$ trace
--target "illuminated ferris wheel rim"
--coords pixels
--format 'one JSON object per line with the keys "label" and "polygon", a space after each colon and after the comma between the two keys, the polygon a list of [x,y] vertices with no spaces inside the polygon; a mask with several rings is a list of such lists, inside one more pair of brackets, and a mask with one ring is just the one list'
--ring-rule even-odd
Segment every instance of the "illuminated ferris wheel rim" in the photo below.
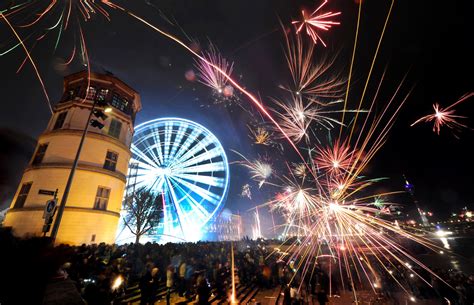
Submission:
{"label": "illuminated ferris wheel rim", "polygon": [[[175,212],[182,210],[180,217],[167,217],[176,227],[176,218],[180,227],[182,222],[192,222],[192,228],[196,229],[203,226],[220,211],[227,197],[230,178],[228,160],[222,145],[215,135],[205,127],[200,124],[190,120],[174,117],[165,117],[147,121],[136,126],[131,149],[133,154],[131,164],[136,160],[138,177],[147,175],[161,177],[158,183],[145,183],[143,177],[141,181],[133,183],[136,185],[143,185],[168,196],[168,202],[176,207]],[[195,210],[181,209],[187,206],[192,205]],[[170,222],[163,219],[163,224],[173,226]],[[178,190],[179,198],[171,195]],[[151,156],[155,158],[142,158]]]}
{"label": "illuminated ferris wheel rim", "polygon": [[[159,118],[147,121],[142,123],[138,125],[134,128],[134,132],[133,139],[140,132],[154,124],[164,122],[168,122],[173,121],[186,123],[190,125],[194,125],[198,126],[201,130],[205,132],[207,136],[213,138],[214,142],[218,148],[225,152],[224,148],[216,136],[208,129],[202,125],[196,122],[186,119],[175,117],[165,117],[163,118]],[[222,156],[226,168],[225,170],[228,174],[229,172],[228,160],[225,153]],[[132,139],[132,143],[136,142]]]}

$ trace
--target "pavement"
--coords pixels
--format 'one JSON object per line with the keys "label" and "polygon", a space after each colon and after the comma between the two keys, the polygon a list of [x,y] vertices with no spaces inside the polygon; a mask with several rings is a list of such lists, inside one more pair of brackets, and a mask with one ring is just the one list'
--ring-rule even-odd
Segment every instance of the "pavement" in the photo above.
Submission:
{"label": "pavement", "polygon": [[[438,305],[445,304],[438,300],[419,300],[411,301],[407,295],[401,293],[395,294],[393,299],[389,300],[382,299],[378,297],[371,291],[359,291],[357,295],[357,303],[352,292],[346,291],[339,296],[330,296],[327,305],[350,305],[354,304],[363,305],[410,305],[408,304]],[[268,289],[260,289],[255,286],[247,286],[237,285],[236,292],[238,304],[247,305],[283,305],[283,295],[280,288]],[[171,304],[197,304],[196,300],[189,300],[183,297],[179,297],[177,293],[171,293]],[[229,304],[228,300],[218,300],[212,295],[209,302],[213,305],[218,305]],[[320,304],[309,296],[304,300],[303,304],[308,305],[318,305]],[[166,299],[164,293],[161,299],[155,302],[155,305],[162,305],[166,304]],[[139,300],[127,303],[136,305],[140,304]]]}

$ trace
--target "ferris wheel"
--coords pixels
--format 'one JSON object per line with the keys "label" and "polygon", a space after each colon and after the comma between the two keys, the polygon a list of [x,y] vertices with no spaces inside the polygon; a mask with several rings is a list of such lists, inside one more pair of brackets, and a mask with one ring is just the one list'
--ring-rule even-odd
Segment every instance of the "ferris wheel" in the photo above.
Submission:
{"label": "ferris wheel", "polygon": [[132,155],[127,191],[142,189],[150,190],[161,196],[163,205],[163,214],[158,225],[150,235],[151,239],[159,241],[173,241],[177,240],[196,241],[202,237],[202,229],[206,224],[221,208],[227,195],[229,182],[229,169],[226,154],[218,139],[207,129],[201,125],[188,120],[177,118],[160,118],[143,123],[136,127],[131,149]]}

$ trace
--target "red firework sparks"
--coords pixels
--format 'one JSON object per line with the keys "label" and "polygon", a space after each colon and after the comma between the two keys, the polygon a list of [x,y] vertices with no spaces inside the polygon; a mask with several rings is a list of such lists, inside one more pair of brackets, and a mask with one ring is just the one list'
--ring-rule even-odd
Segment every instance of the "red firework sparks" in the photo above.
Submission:
{"label": "red firework sparks", "polygon": [[473,96],[474,96],[474,91],[461,97],[458,101],[451,105],[446,108],[441,108],[439,104],[435,103],[433,106],[434,114],[427,115],[422,117],[409,126],[413,126],[418,123],[423,122],[434,122],[433,128],[433,132],[439,135],[441,127],[444,126],[454,130],[462,128],[467,128],[467,126],[457,121],[458,119],[467,118],[464,116],[455,115],[455,111],[453,107],[462,102]]}
{"label": "red firework sparks", "polygon": [[351,166],[353,161],[352,159],[354,152],[345,142],[335,141],[334,145],[331,147],[322,148],[318,150],[318,153],[314,161],[317,166],[320,170],[324,170],[330,173],[339,173],[347,171]]}
{"label": "red firework sparks", "polygon": [[326,5],[328,1],[326,0],[314,11],[309,15],[302,9],[302,21],[293,21],[292,24],[297,24],[297,29],[296,34],[300,33],[303,28],[305,28],[307,33],[311,38],[316,45],[318,39],[326,47],[325,43],[322,39],[318,32],[321,30],[327,31],[334,25],[339,25],[340,23],[336,21],[329,20],[328,19],[341,14],[341,12],[332,12],[318,13],[322,7]]}

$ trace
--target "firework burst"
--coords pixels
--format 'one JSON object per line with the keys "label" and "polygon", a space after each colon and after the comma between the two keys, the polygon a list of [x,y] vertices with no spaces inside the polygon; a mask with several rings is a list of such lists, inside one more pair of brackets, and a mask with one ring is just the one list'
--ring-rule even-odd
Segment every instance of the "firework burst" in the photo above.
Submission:
{"label": "firework burst", "polygon": [[336,21],[330,20],[330,18],[337,16],[341,14],[341,12],[320,12],[321,9],[326,5],[328,1],[326,0],[318,7],[312,13],[308,15],[306,11],[302,10],[302,21],[294,21],[291,23],[297,26],[296,34],[300,33],[304,28],[308,36],[312,39],[315,45],[319,41],[326,47],[325,43],[322,39],[319,32],[322,31],[327,31],[334,25],[339,25],[340,23]]}
{"label": "firework burst", "polygon": [[257,127],[255,128],[251,126],[248,126],[251,135],[250,136],[254,143],[259,145],[263,145],[267,146],[272,144],[272,133],[265,128],[263,127]]}
{"label": "firework burst", "polygon": [[[274,111],[279,119],[279,125],[296,144],[304,139],[307,143],[310,139],[311,125],[319,126],[329,130],[333,128],[334,126],[343,124],[330,116],[342,111],[338,110],[330,110],[327,107],[340,103],[340,100],[324,104],[321,103],[313,99],[305,99],[300,95],[292,95],[291,101],[284,102],[273,98],[274,103],[280,110],[274,110]],[[352,110],[348,110],[345,112],[349,112]]]}
{"label": "firework burst", "polygon": [[307,171],[306,164],[302,163],[293,163],[292,166],[293,167],[292,172],[294,176],[299,178],[304,179],[307,175],[308,174]]}
{"label": "firework burst", "polygon": [[275,99],[274,101],[276,105],[280,107],[284,111],[274,111],[280,120],[280,126],[291,139],[296,143],[300,142],[302,139],[309,140],[308,130],[312,121],[316,114],[315,110],[312,106],[312,104],[307,104],[305,105],[301,97],[302,96],[295,96],[295,98],[289,103],[282,102]]}
{"label": "firework burst", "polygon": [[223,75],[216,67],[223,71],[228,75],[232,74],[234,63],[229,61],[224,58],[213,44],[210,44],[208,51],[204,51],[202,55],[203,59],[195,59],[195,67],[198,71],[198,81],[213,90],[213,94],[216,103],[223,103],[235,101],[236,97],[233,86],[229,83],[228,78]]}
{"label": "firework burst", "polygon": [[345,142],[339,141],[341,140],[337,140],[332,144],[334,145],[323,148],[319,148],[314,162],[319,169],[327,171],[332,174],[338,174],[342,172],[347,172],[351,168],[355,151],[351,149],[349,145]]}
{"label": "firework burst", "polygon": [[270,163],[266,162],[262,158],[255,160],[251,161],[244,156],[240,153],[236,151],[232,150],[235,153],[244,159],[241,161],[236,161],[232,163],[241,165],[249,170],[252,179],[258,182],[259,188],[261,188],[273,174],[273,169]]}
{"label": "firework burst", "polygon": [[[458,104],[468,99],[474,95],[474,93],[468,93],[460,98],[457,102],[445,108],[441,108],[439,104],[435,103],[433,106],[434,114],[427,115],[422,117],[410,125],[413,126],[421,122],[434,122],[433,128],[433,132],[435,132],[438,136],[442,127],[444,126],[453,130],[456,131],[462,128],[468,128],[465,124],[458,122],[459,119],[464,119],[467,117],[463,116],[455,115],[455,109],[451,109]],[[458,136],[455,134],[456,138]]]}
{"label": "firework burst", "polygon": [[337,99],[343,97],[344,94],[346,81],[336,73],[335,75],[333,67],[336,57],[329,59],[322,57],[319,61],[315,61],[316,56],[314,44],[305,43],[301,36],[297,36],[293,38],[289,34],[285,34],[286,47],[285,52],[286,63],[292,79],[292,86],[280,86],[280,87],[297,95],[303,95],[308,96],[314,99],[326,98]]}

